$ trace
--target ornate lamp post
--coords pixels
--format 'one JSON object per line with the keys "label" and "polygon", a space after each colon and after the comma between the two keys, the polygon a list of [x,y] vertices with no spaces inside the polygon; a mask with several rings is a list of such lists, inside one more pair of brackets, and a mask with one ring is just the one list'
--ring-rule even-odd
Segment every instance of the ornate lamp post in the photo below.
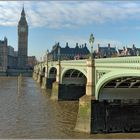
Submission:
{"label": "ornate lamp post", "polygon": [[47,48],[46,55],[46,68],[45,77],[48,78],[48,60],[49,62],[48,58],[49,50]]}
{"label": "ornate lamp post", "polygon": [[89,42],[91,49],[91,53],[90,56],[91,54],[90,58],[92,61],[93,57],[93,49],[94,37],[92,33],[90,36]]}
{"label": "ornate lamp post", "polygon": [[60,61],[60,47],[58,47],[58,61]]}
{"label": "ornate lamp post", "polygon": [[46,55],[46,60],[48,63],[48,58],[49,50],[47,48]]}

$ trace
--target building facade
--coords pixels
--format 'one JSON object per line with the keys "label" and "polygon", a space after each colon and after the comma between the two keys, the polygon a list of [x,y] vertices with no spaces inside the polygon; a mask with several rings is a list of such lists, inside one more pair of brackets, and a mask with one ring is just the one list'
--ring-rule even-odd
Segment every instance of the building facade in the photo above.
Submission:
{"label": "building facade", "polygon": [[8,62],[7,69],[17,69],[18,57],[17,51],[16,50],[15,52],[13,47],[8,45],[8,55],[7,53],[8,57]]}
{"label": "building facade", "polygon": [[4,40],[0,40],[0,71],[4,71],[3,72],[7,70],[8,69],[13,69],[17,68],[17,57],[18,59],[17,54],[17,52],[15,52],[13,47],[8,45],[8,40],[5,36]]}
{"label": "building facade", "polygon": [[59,57],[61,60],[67,60],[80,59],[84,59],[88,58],[90,52],[89,51],[86,45],[87,44],[82,45],[78,45],[78,43],[75,44],[77,45],[73,48],[71,48],[68,44],[67,42],[66,45],[64,48],[61,47],[59,43],[56,43],[52,48],[51,52],[48,54],[48,59],[50,60],[54,60],[54,61],[58,60]]}
{"label": "building facade", "polygon": [[108,46],[101,47],[98,43],[98,46],[96,50],[94,51],[95,57],[95,58],[99,58],[114,57],[119,57],[132,56],[136,56],[140,55],[140,48],[136,48],[134,44],[133,43],[132,47],[127,47],[127,46],[120,49],[121,48],[117,49],[116,47],[111,47],[111,46],[109,43]]}
{"label": "building facade", "polygon": [[99,43],[96,50],[95,49],[95,54],[96,58],[100,58],[113,57],[117,56],[117,51],[115,47],[111,47],[111,46],[109,43],[108,46],[101,47]]}
{"label": "building facade", "polygon": [[7,69],[8,61],[8,56],[7,58],[8,54],[8,49],[6,48],[8,48],[7,44],[8,44],[7,38],[5,36],[4,40],[0,40],[0,71],[5,71]]}
{"label": "building facade", "polygon": [[28,25],[26,19],[24,8],[24,6],[21,13],[21,15],[18,25],[18,69],[25,69],[27,68],[28,60]]}
{"label": "building facade", "polygon": [[28,67],[29,69],[33,69],[34,67],[37,63],[36,57],[34,56],[28,56]]}
{"label": "building facade", "polygon": [[118,55],[119,56],[139,56],[140,54],[140,48],[136,48],[134,44],[133,43],[132,48],[128,47],[127,46],[122,48],[123,49],[117,49]]}

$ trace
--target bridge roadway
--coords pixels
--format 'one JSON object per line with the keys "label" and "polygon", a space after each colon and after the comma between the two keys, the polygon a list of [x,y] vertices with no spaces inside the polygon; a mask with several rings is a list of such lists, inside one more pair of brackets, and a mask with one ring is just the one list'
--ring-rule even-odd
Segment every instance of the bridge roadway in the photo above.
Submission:
{"label": "bridge roadway", "polygon": [[[42,88],[52,88],[52,99],[61,100],[79,100],[79,110],[77,119],[76,130],[87,132],[95,132],[101,129],[103,127],[99,128],[93,129],[93,124],[95,124],[95,120],[93,121],[92,113],[93,108],[94,108],[92,104],[97,104],[97,102],[101,102],[105,101],[113,103],[117,101],[117,102],[130,103],[128,102],[135,103],[139,103],[140,96],[139,91],[140,93],[140,59],[139,55],[134,57],[124,57],[108,58],[96,59],[76,60],[54,61],[48,61],[37,64],[34,68],[33,77],[38,83],[40,83]],[[103,110],[102,107],[99,107],[98,110]],[[101,106],[103,105],[98,105]]]}

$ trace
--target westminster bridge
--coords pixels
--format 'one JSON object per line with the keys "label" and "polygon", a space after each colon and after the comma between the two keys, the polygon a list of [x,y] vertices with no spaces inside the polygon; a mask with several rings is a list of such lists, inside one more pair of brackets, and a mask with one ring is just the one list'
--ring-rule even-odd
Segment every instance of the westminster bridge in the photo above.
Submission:
{"label": "westminster bridge", "polygon": [[[76,60],[54,61],[48,61],[37,64],[34,68],[33,77],[38,83],[40,83],[42,88],[52,88],[51,99],[58,100],[79,100],[79,110],[75,129],[80,131],[89,132],[111,132],[118,131],[116,132],[125,131],[129,131],[133,130],[135,131],[140,130],[140,122],[138,121],[140,118],[136,113],[134,116],[134,107],[136,112],[140,113],[138,107],[136,107],[140,100],[140,59],[139,55],[134,57],[122,57],[110,58],[94,59]],[[129,118],[125,119],[127,115]],[[122,122],[119,122],[121,118]]]}

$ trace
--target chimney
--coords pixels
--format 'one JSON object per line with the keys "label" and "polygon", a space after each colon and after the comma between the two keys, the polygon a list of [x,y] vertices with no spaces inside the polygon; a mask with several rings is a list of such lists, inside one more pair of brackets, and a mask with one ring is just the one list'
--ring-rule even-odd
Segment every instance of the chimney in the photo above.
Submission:
{"label": "chimney", "polygon": [[4,37],[4,41],[7,41],[7,39],[8,38]]}
{"label": "chimney", "polygon": [[133,50],[134,49],[136,48],[134,43],[132,46]]}
{"label": "chimney", "polygon": [[68,42],[66,42],[66,47],[70,47],[68,45]]}
{"label": "chimney", "polygon": [[8,42],[6,37],[4,37],[4,41],[6,44],[7,47]]}
{"label": "chimney", "polygon": [[100,44],[98,42],[97,47],[96,53],[99,53],[100,49]]}
{"label": "chimney", "polygon": [[87,47],[87,44],[85,42],[85,47]]}
{"label": "chimney", "polygon": [[123,46],[123,50],[125,50],[125,46]]}
{"label": "chimney", "polygon": [[110,48],[110,43],[108,43],[108,47]]}
{"label": "chimney", "polygon": [[78,43],[76,43],[76,47],[78,47]]}

